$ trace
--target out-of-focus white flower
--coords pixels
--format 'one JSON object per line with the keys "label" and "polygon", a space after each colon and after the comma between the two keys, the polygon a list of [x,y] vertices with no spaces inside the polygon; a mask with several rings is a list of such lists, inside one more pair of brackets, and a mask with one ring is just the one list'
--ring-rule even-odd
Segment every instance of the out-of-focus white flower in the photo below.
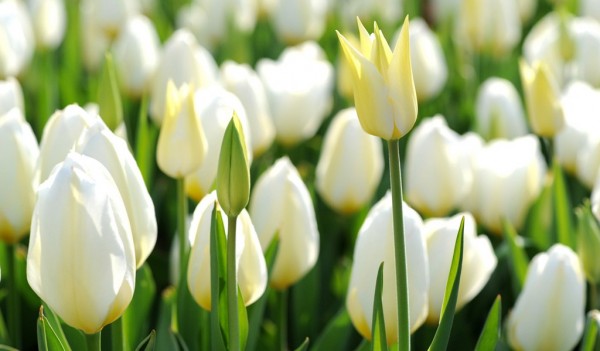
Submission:
{"label": "out-of-focus white flower", "polygon": [[82,57],[85,68],[90,71],[96,71],[101,65],[105,57],[106,52],[110,46],[111,40],[102,29],[98,23],[98,19],[95,15],[93,7],[90,2],[85,0],[80,3],[80,29],[81,27],[80,43],[82,50]]}
{"label": "out-of-focus white flower", "polygon": [[599,21],[600,21],[600,4],[598,1],[592,0],[579,0],[578,2],[579,14],[580,16],[585,17],[592,17]]}
{"label": "out-of-focus white flower", "polygon": [[[442,48],[440,43],[434,32],[430,29],[425,21],[419,17],[415,19],[411,19],[409,27],[410,41],[410,52],[412,69],[415,88],[419,101],[424,101],[437,95],[445,85],[447,78],[447,66]],[[400,28],[393,37],[398,38],[400,34]]]}
{"label": "out-of-focus white flower", "polygon": [[540,150],[539,140],[534,135],[527,135],[511,140],[495,140],[484,146],[475,156],[473,166],[473,185],[469,194],[461,204],[461,208],[474,214],[478,222],[495,234],[501,233],[502,229],[501,223],[504,218],[515,228],[519,229],[523,223],[528,209],[541,191],[546,174],[546,165]]}
{"label": "out-of-focus white flower", "polygon": [[256,21],[258,3],[254,0],[195,0],[190,3],[181,7],[178,13],[177,18],[178,25],[191,31],[196,37],[201,45],[211,49],[227,37],[229,21],[233,19],[233,25],[239,30],[246,32],[253,31]]}
{"label": "out-of-focus white flower", "polygon": [[323,51],[316,42],[307,42],[298,46],[287,48],[276,62],[269,59],[261,59],[257,65],[257,71],[266,89],[271,114],[276,132],[276,139],[281,143],[287,145],[293,145],[314,135],[331,107],[332,101],[333,77],[333,67],[325,58]]}
{"label": "out-of-focus white flower", "polygon": [[527,134],[527,128],[525,116],[523,108],[518,92],[511,82],[505,79],[494,77],[488,79],[480,86],[476,103],[476,115],[475,130],[487,140],[498,138],[504,138],[511,139]]}
{"label": "out-of-focus white flower", "polygon": [[176,179],[188,176],[204,162],[207,151],[206,133],[197,115],[197,110],[193,87],[186,84],[177,89],[171,80],[167,87],[165,118],[158,138],[156,156],[158,166],[165,173],[171,177]]}
{"label": "out-of-focus white flower", "polygon": [[31,15],[34,32],[36,40],[38,46],[43,48],[54,49],[62,42],[64,36],[66,25],[66,14],[64,0],[28,0],[29,11]]}
{"label": "out-of-focus white flower", "polygon": [[[397,312],[395,274],[394,238],[391,194],[388,192],[370,211],[359,231],[355,246],[349,286],[346,301],[346,306],[352,322],[357,330],[367,339],[371,339],[371,325],[377,273],[381,263],[384,262],[383,277],[384,281],[389,283],[383,284],[382,299],[388,345],[398,341],[397,328]],[[428,310],[429,268],[422,220],[418,213],[403,202],[404,227],[406,242],[406,260],[408,275],[410,329],[413,333],[426,319]]]}
{"label": "out-of-focus white flower", "polygon": [[65,109],[57,111],[51,116],[44,127],[43,133],[40,144],[40,155],[36,167],[36,183],[40,184],[46,179],[54,167],[56,165],[64,160],[68,153],[73,147],[85,129],[92,125],[96,118],[100,118],[96,115],[90,115],[78,105],[68,105]]}
{"label": "out-of-focus white flower", "polygon": [[15,107],[21,110],[22,113],[24,113],[24,104],[23,93],[20,85],[18,80],[13,77],[10,77],[5,80],[0,80],[0,116],[5,114]]}
{"label": "out-of-focus white flower", "polygon": [[459,286],[458,298],[456,306],[457,310],[469,302],[478,294],[488,281],[497,264],[497,259],[490,241],[488,237],[484,235],[477,236],[477,230],[475,221],[471,213],[460,213],[450,218],[432,218],[424,221],[424,234],[426,239],[430,273],[429,303],[428,322],[437,323],[439,319],[444,298],[445,291],[453,255],[453,251],[461,219],[464,215],[464,236],[462,269]]}
{"label": "out-of-focus white flower", "polygon": [[[594,180],[596,171],[593,167],[598,164],[594,159],[589,157],[593,155],[592,150],[598,146],[595,142],[600,136],[600,119],[596,117],[596,112],[600,110],[600,91],[591,87],[588,83],[576,81],[567,86],[561,98],[561,104],[563,108],[565,120],[565,126],[556,135],[554,139],[555,143],[554,154],[565,170],[573,174],[580,175],[582,180],[590,186]],[[579,173],[578,164],[582,164],[583,172]]]}
{"label": "out-of-focus white flower", "polygon": [[[251,151],[251,139],[249,123],[243,106],[241,102],[234,94],[227,91],[223,87],[214,86],[198,89],[194,97],[196,108],[196,116],[200,120],[206,136],[207,146],[208,152],[202,164],[186,177],[185,182],[185,189],[188,196],[197,201],[201,199],[213,189],[217,173],[219,155],[225,130],[233,115],[234,110],[237,115],[244,131],[246,146],[246,150]],[[251,152],[248,156],[248,163],[251,164],[252,158]]]}
{"label": "out-of-focus white flower", "polygon": [[189,31],[180,29],[174,32],[165,44],[155,75],[152,85],[151,93],[150,116],[156,124],[160,125],[164,117],[167,82],[171,79],[176,86],[181,86],[184,84],[192,85],[197,89],[204,86],[210,85],[216,82],[218,71],[217,65],[209,52],[201,46],[198,45],[195,38]]}
{"label": "out-of-focus white flower", "polygon": [[5,77],[16,76],[20,74],[28,64],[33,54],[35,43],[33,28],[29,15],[26,8],[20,0],[7,0],[5,1],[0,1],[0,78]]}
{"label": "out-of-focus white flower", "polygon": [[252,147],[252,152],[256,156],[265,151],[272,144],[275,134],[273,123],[270,116],[269,108],[265,89],[262,82],[255,71],[249,66],[245,64],[238,64],[232,61],[225,61],[221,67],[221,79],[224,86],[227,90],[233,93],[239,98],[243,105],[247,116],[251,134],[250,136]]}
{"label": "out-of-focus white flower", "polygon": [[503,55],[511,51],[518,43],[521,37],[521,22],[519,16],[519,9],[516,0],[510,0],[500,1],[492,0],[462,0],[455,23],[456,27],[457,45],[463,46],[467,49],[477,52],[483,52],[492,54],[498,56]]}
{"label": "out-of-focus white flower", "polygon": [[103,35],[110,39],[116,37],[120,31],[122,26],[127,22],[129,18],[139,13],[140,9],[139,0],[82,0],[82,6],[87,8],[87,10],[94,16],[96,25]]}
{"label": "out-of-focus white flower", "polygon": [[92,157],[102,163],[106,168],[115,182],[123,199],[131,227],[135,252],[137,268],[141,267],[154,248],[157,238],[157,226],[153,203],[136,162],[125,141],[111,132],[99,117],[90,127],[85,129],[78,141],[75,150],[84,155]]}
{"label": "out-of-focus white flower", "polygon": [[34,172],[39,152],[37,141],[31,128],[24,118],[23,113],[19,108],[13,108],[7,113],[0,115],[0,164],[3,165],[0,174],[0,240],[6,243],[17,243],[29,230],[35,199]]}
{"label": "out-of-focus white flower", "polygon": [[308,273],[316,263],[319,250],[319,236],[315,212],[309,193],[298,172],[288,158],[284,157],[275,162],[256,182],[250,202],[250,212],[264,252],[268,247],[277,234],[279,240],[277,255],[275,259],[270,279],[270,285],[277,289],[285,289],[294,284]]}
{"label": "out-of-focus white flower", "polygon": [[131,229],[123,201],[118,189],[109,173],[101,163],[92,158],[72,152],[53,171],[49,177],[38,189],[31,227],[31,234],[27,259],[27,281],[33,290],[64,322],[88,334],[98,333],[102,328],[120,317],[131,301],[135,286],[136,264]]}
{"label": "out-of-focus white flower", "polygon": [[[213,209],[217,201],[217,194],[213,191],[201,200],[194,211],[188,234],[191,248],[187,277],[189,290],[197,303],[206,310],[211,310],[210,246],[211,218]],[[243,210],[237,218],[236,245],[236,273],[240,291],[246,305],[250,305],[262,296],[266,288],[268,278],[266,264],[257,234],[247,211]],[[227,216],[221,211],[226,235],[228,235],[228,221]]]}
{"label": "out-of-focus white flower", "polygon": [[145,17],[141,15],[130,18],[117,38],[113,46],[114,59],[116,64],[116,68],[119,74],[121,86],[126,93],[138,97],[148,90],[156,69],[158,63],[160,52],[160,42],[155,28],[151,21]]}
{"label": "out-of-focus white flower", "polygon": [[308,40],[318,40],[321,36],[325,28],[326,17],[328,4],[323,0],[276,0],[271,13],[271,19],[276,33],[280,39],[289,44],[293,44]]}
{"label": "out-of-focus white flower", "polygon": [[461,0],[431,0],[430,4],[432,14],[434,18],[436,23],[443,24],[455,19],[459,11],[461,4]]}
{"label": "out-of-focus white flower", "polygon": [[600,86],[600,71],[596,69],[596,60],[600,53],[600,22],[590,18],[561,16],[556,13],[550,13],[536,23],[526,37],[523,44],[523,55],[530,64],[537,61],[544,61],[561,87],[573,80],[582,80],[596,87]]}
{"label": "out-of-focus white flower", "polygon": [[547,252],[536,255],[532,260],[529,266],[524,286],[507,321],[507,338],[509,343],[513,348],[526,351],[534,350],[565,351],[573,349],[583,333],[585,320],[586,286],[584,275],[577,255],[569,248],[560,244],[555,244]]}
{"label": "out-of-focus white flower", "polygon": [[334,117],[325,135],[320,158],[317,165],[315,183],[317,189],[327,204],[342,213],[351,213],[357,211],[371,200],[382,176],[384,163],[381,141],[376,137],[368,134],[361,128],[355,108],[349,108],[341,111]]}
{"label": "out-of-focus white flower", "polygon": [[441,216],[446,214],[456,207],[468,192],[469,187],[467,166],[458,134],[449,128],[446,123],[444,117],[438,115],[422,122],[414,131],[410,137],[407,147],[406,166],[406,200],[420,212],[429,215]]}

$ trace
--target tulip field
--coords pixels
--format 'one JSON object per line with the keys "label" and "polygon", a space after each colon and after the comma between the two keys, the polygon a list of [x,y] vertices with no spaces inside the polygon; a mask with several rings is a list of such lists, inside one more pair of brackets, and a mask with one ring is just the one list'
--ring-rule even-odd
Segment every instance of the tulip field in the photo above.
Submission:
{"label": "tulip field", "polygon": [[600,347],[600,0],[0,0],[0,350],[213,350],[217,351],[264,350],[447,350],[592,351]]}

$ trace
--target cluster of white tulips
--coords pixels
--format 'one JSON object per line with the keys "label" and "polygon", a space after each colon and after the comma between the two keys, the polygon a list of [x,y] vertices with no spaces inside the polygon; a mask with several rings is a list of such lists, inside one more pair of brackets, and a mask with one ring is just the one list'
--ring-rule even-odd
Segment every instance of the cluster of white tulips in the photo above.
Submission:
{"label": "cluster of white tulips", "polygon": [[600,330],[600,74],[600,0],[0,0],[0,348],[55,350],[416,350],[594,350]]}

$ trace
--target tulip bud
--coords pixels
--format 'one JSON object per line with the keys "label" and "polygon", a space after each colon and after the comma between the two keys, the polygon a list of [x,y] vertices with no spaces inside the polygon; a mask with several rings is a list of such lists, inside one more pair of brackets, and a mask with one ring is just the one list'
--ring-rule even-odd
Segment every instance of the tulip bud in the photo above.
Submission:
{"label": "tulip bud", "polygon": [[564,117],[559,98],[559,88],[547,67],[543,62],[537,62],[530,66],[524,61],[520,60],[520,69],[529,121],[532,129],[536,134],[546,137],[553,137],[556,133],[560,131],[564,124]]}
{"label": "tulip bud", "polygon": [[314,136],[331,107],[331,103],[333,84],[333,67],[324,57],[324,51],[314,42],[307,42],[299,46],[288,48],[283,52],[278,61],[273,61],[269,59],[261,59],[257,64],[257,72],[263,83],[267,94],[271,116],[276,132],[276,137],[279,142],[286,145],[293,145]]}
{"label": "tulip bud", "polygon": [[131,226],[131,230],[135,249],[136,263],[137,268],[141,267],[154,248],[157,238],[157,226],[153,202],[147,190],[139,168],[125,141],[111,132],[101,119],[97,119],[94,124],[85,130],[79,139],[75,149],[82,154],[92,157],[102,163],[111,175],[118,188],[124,203]]}
{"label": "tulip bud", "polygon": [[412,134],[407,145],[406,168],[406,200],[420,212],[429,215],[445,215],[458,205],[467,193],[470,187],[470,176],[458,134],[449,128],[442,116],[438,115],[421,123]]}
{"label": "tulip bud", "polygon": [[157,125],[161,124],[164,116],[166,97],[166,92],[169,79],[177,86],[185,84],[198,88],[210,85],[216,81],[217,71],[217,66],[211,54],[202,47],[198,45],[192,34],[186,30],[177,30],[171,36],[165,44],[155,74],[152,84],[150,108],[150,116]]}
{"label": "tulip bud", "polygon": [[114,59],[119,77],[121,86],[128,95],[135,97],[139,97],[148,90],[156,69],[160,55],[160,42],[155,28],[151,21],[147,18],[141,15],[130,18],[114,43],[113,49]]}
{"label": "tulip bud", "polygon": [[135,254],[130,225],[125,207],[118,189],[105,167],[94,159],[72,152],[53,171],[45,182],[39,186],[33,215],[27,262],[27,281],[35,293],[66,323],[88,334],[93,334],[120,317],[132,299],[135,283]]}
{"label": "tulip bud", "polygon": [[35,41],[31,21],[26,9],[20,0],[9,0],[7,1],[0,1],[0,37],[3,40],[0,46],[0,78],[19,75],[27,66],[33,55]]}
{"label": "tulip bud", "polygon": [[352,68],[354,99],[361,126],[367,133],[378,136],[386,140],[399,139],[411,130],[417,118],[417,100],[411,65],[409,37],[409,24],[407,15],[401,30],[393,52],[376,24],[374,28],[374,34],[370,35],[358,19],[361,46],[356,49],[349,41],[338,32],[338,36],[344,56]]}
{"label": "tulip bud", "polygon": [[578,342],[583,332],[585,320],[585,313],[586,289],[584,276],[577,255],[569,248],[561,244],[555,244],[547,252],[536,255],[531,262],[527,274],[524,286],[507,321],[507,337],[509,343],[514,349],[525,350],[571,350]]}
{"label": "tulip bud", "polygon": [[463,0],[459,6],[458,16],[455,22],[456,26],[455,31],[456,39],[456,43],[472,51],[488,53],[497,56],[501,56],[511,51],[519,42],[521,35],[521,22],[519,16],[519,10],[517,1],[473,0]]}
{"label": "tulip bud", "polygon": [[158,140],[157,147],[157,164],[163,172],[173,178],[181,178],[190,174],[202,164],[207,150],[207,142],[201,122],[197,116],[194,97],[194,88],[184,84],[178,91],[174,84],[170,81],[167,87],[167,94],[165,116]]}
{"label": "tulip bud", "polygon": [[481,290],[488,281],[497,264],[497,259],[489,239],[484,235],[477,236],[477,230],[475,221],[471,213],[460,213],[450,218],[432,218],[424,221],[424,234],[426,239],[430,278],[428,323],[437,323],[440,316],[453,254],[453,248],[462,218],[465,218],[464,227],[463,259],[456,310],[458,310],[473,299]]}
{"label": "tulip bud", "polygon": [[117,84],[117,80],[113,60],[111,54],[106,54],[98,88],[97,97],[99,112],[104,121],[111,130],[115,130],[123,121],[123,108],[119,89]]}
{"label": "tulip bud", "polygon": [[23,93],[20,85],[17,79],[10,77],[5,80],[0,81],[0,116],[5,114],[15,107],[20,109],[24,114],[24,104]]}
{"label": "tulip bud", "polygon": [[51,116],[44,127],[44,129],[40,144],[40,155],[36,167],[36,183],[40,184],[46,179],[55,165],[64,160],[68,153],[73,147],[85,128],[88,128],[98,116],[91,115],[77,105],[73,104],[66,107],[65,109],[57,111]]}
{"label": "tulip bud", "polygon": [[275,2],[273,9],[271,11],[271,17],[275,32],[281,40],[289,44],[293,44],[309,40],[318,40],[321,36],[325,28],[327,8],[327,1],[317,0],[280,0]]}
{"label": "tulip bud", "polygon": [[321,154],[316,170],[315,184],[318,191],[328,205],[342,213],[351,213],[357,211],[371,200],[381,179],[384,167],[383,153],[380,140],[374,136],[367,134],[362,130],[355,108],[349,108],[339,112],[333,119],[324,138]]}
{"label": "tulip bud", "polygon": [[[369,212],[359,231],[355,246],[349,286],[346,299],[346,306],[352,322],[357,330],[367,339],[371,339],[371,325],[376,278],[379,265],[384,262],[383,276],[384,280],[382,298],[386,332],[388,345],[398,341],[397,328],[397,314],[395,270],[394,242],[391,195],[389,191]],[[427,315],[427,295],[429,283],[429,272],[425,241],[423,233],[423,221],[417,212],[404,203],[403,210],[408,277],[410,325],[412,333],[424,322]]]}
{"label": "tulip bud", "polygon": [[[600,250],[600,226],[597,219],[592,213],[589,203],[586,204],[575,211],[577,218],[577,252],[587,279],[592,284],[598,284],[600,281],[600,261],[597,259],[597,255]],[[594,210],[598,213],[598,203],[600,194],[595,190],[593,201]]]}
{"label": "tulip bud", "polygon": [[250,136],[253,154],[256,156],[267,150],[270,146],[274,138],[275,134],[273,123],[270,115],[266,92],[263,84],[257,74],[247,64],[238,64],[231,61],[225,61],[221,67],[221,78],[226,89],[236,95],[242,103],[246,112],[250,128]]}
{"label": "tulip bud", "polygon": [[[409,26],[410,36],[410,52],[412,68],[416,93],[419,101],[425,101],[435,96],[441,91],[445,84],[447,79],[447,66],[442,48],[440,43],[434,32],[430,29],[425,21],[419,17],[411,21]],[[395,38],[399,37],[400,31],[395,34]]]}
{"label": "tulip bud", "polygon": [[475,130],[487,140],[498,138],[512,139],[527,134],[527,128],[522,104],[518,93],[516,89],[510,81],[500,78],[493,77],[488,79],[480,86],[476,103],[476,115]]}
{"label": "tulip bud", "polygon": [[25,120],[21,110],[16,107],[0,117],[0,162],[3,170],[0,174],[0,239],[6,243],[17,243],[29,230],[35,199],[34,180],[34,171],[39,152],[37,141],[30,126]]}
{"label": "tulip bud", "polygon": [[529,207],[541,192],[546,174],[546,165],[540,150],[539,140],[532,135],[528,135],[510,140],[495,140],[485,146],[475,154],[473,161],[473,182],[470,193],[462,204],[461,208],[474,214],[478,222],[494,233],[498,234],[502,233],[502,219],[508,220],[512,226],[518,230],[523,223]]}
{"label": "tulip bud", "polygon": [[[218,197],[213,191],[201,200],[194,211],[189,231],[189,238],[191,246],[191,250],[188,268],[188,287],[196,302],[204,309],[210,311],[211,307],[210,249],[211,215]],[[236,253],[236,272],[238,284],[245,305],[250,305],[263,295],[266,288],[268,278],[266,264],[257,235],[248,213],[244,208],[237,218]],[[228,225],[228,219],[224,217],[223,224],[227,235]]]}
{"label": "tulip bud", "polygon": [[248,152],[245,147],[245,140],[242,127],[235,111],[224,134],[220,152],[216,182],[217,194],[220,203],[225,213],[230,217],[235,217],[245,208],[248,203],[250,194],[250,184],[249,163],[247,157]]}
{"label": "tulip bud", "polygon": [[[196,103],[196,112],[200,119],[206,136],[208,152],[201,166],[186,177],[185,184],[185,190],[188,196],[197,201],[201,199],[214,188],[217,176],[218,160],[223,139],[224,134],[234,112],[238,117],[244,133],[245,147],[246,152],[251,149],[250,130],[243,105],[236,96],[220,87],[215,86],[199,89],[196,93],[194,98]],[[252,158],[252,154],[248,152],[247,156],[248,164],[251,164]]]}
{"label": "tulip bud", "polygon": [[66,25],[66,14],[64,0],[28,0],[28,4],[36,40],[37,46],[42,48],[53,49],[59,46],[63,39]]}
{"label": "tulip bud", "polygon": [[279,240],[278,249],[270,279],[271,286],[279,290],[285,289],[294,284],[308,273],[316,263],[319,250],[319,236],[314,208],[309,193],[298,172],[288,158],[284,157],[275,162],[273,166],[263,173],[256,183],[250,202],[250,214],[258,234],[263,251],[265,252],[277,233]]}
{"label": "tulip bud", "polygon": [[[592,157],[594,153],[587,149],[587,145],[592,146],[592,143],[588,144],[588,139],[593,138],[597,135],[600,130],[600,119],[595,118],[596,111],[600,111],[600,91],[592,87],[587,83],[578,81],[568,85],[561,98],[561,104],[563,108],[565,120],[565,126],[556,135],[554,139],[554,154],[561,165],[564,169],[572,174],[577,174],[581,181],[592,187],[595,180],[595,174],[598,166]],[[578,172],[581,167],[584,172]]]}

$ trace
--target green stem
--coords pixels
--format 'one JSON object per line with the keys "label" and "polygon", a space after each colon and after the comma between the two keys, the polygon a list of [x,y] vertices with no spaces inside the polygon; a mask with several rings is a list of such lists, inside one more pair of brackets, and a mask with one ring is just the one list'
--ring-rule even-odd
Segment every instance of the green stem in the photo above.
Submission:
{"label": "green stem", "polygon": [[239,334],[239,326],[237,304],[237,290],[236,267],[236,232],[237,216],[232,216],[228,218],[227,254],[227,293],[228,315],[229,337],[229,351],[240,351]]}
{"label": "green stem", "polygon": [[101,332],[97,332],[99,333],[91,334],[84,334],[88,351],[101,351]]}
{"label": "green stem", "polygon": [[399,140],[388,140],[388,146],[392,202],[393,216],[394,240],[396,277],[398,320],[398,346],[400,351],[406,351],[410,350],[410,330],[409,307],[408,284],[406,258],[404,227],[403,219],[402,184],[400,164],[399,144]]}
{"label": "green stem", "polygon": [[[187,248],[186,225],[186,218],[188,214],[188,210],[187,201],[185,193],[184,182],[184,178],[179,178],[176,180],[177,194],[177,204],[178,208],[177,219],[177,232],[179,244],[179,268],[180,272],[182,271],[187,262],[186,258]],[[179,286],[183,284],[181,280],[185,278],[180,276]]]}
{"label": "green stem", "polygon": [[279,350],[288,350],[287,339],[287,326],[288,328],[287,322],[288,312],[287,314],[288,308],[288,290],[286,289],[278,293],[279,297],[278,312],[278,318],[279,326],[278,330],[279,336]]}
{"label": "green stem", "polygon": [[17,244],[8,245],[8,264],[9,268],[8,285],[8,316],[10,336],[13,345],[18,349],[20,349],[22,345],[21,340],[21,319],[20,298],[18,290],[16,277],[18,273],[17,264]]}
{"label": "green stem", "polygon": [[598,307],[598,285],[595,283],[590,283],[590,295],[589,299],[590,305],[590,309],[599,309],[600,307],[599,305]]}
{"label": "green stem", "polygon": [[124,313],[121,317],[114,321],[111,325],[111,334],[112,350],[129,350],[125,342],[125,335],[123,330],[124,326],[123,320],[125,317]]}

